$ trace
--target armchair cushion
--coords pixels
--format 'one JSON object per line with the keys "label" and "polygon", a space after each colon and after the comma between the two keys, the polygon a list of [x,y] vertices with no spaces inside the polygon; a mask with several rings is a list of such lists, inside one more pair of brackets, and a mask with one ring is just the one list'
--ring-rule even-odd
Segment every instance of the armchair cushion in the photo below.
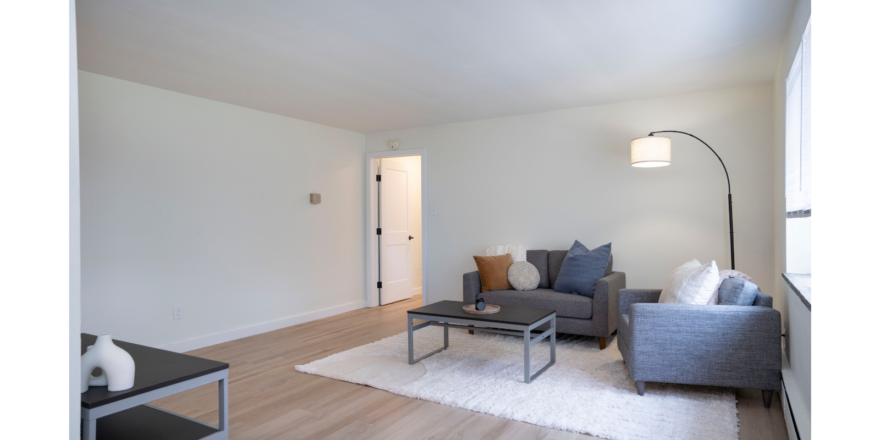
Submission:
{"label": "armchair cushion", "polygon": [[758,285],[743,279],[733,278],[729,278],[724,280],[719,288],[718,297],[718,305],[732,305],[749,306],[753,305],[758,293]]}

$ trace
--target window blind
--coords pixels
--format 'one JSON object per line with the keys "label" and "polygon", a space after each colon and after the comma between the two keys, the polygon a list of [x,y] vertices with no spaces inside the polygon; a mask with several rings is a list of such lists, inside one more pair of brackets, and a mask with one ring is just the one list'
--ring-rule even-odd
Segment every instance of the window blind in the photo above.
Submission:
{"label": "window blind", "polygon": [[811,95],[810,91],[811,77],[811,26],[808,21],[802,40],[786,81],[785,178],[786,214],[789,218],[811,216]]}

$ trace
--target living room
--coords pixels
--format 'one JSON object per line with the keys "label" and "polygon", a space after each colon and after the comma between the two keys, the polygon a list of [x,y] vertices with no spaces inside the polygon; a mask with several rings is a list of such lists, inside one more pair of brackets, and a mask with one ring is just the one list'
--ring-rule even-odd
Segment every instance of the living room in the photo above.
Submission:
{"label": "living room", "polygon": [[[833,305],[824,301],[813,333],[811,273],[825,292],[834,273],[836,291],[866,291],[845,272],[871,270],[872,225],[862,212],[875,153],[860,136],[872,120],[870,62],[857,54],[878,41],[862,32],[870,12],[825,6],[814,15],[810,0],[446,2],[175,2],[72,0],[42,27],[67,29],[32,51],[70,63],[63,89],[22,86],[55,112],[36,108],[32,94],[9,118],[9,143],[59,145],[59,135],[31,120],[42,112],[69,135],[67,151],[20,151],[2,160],[14,211],[35,214],[9,217],[7,290],[33,293],[13,300],[9,310],[31,310],[37,294],[51,304],[57,325],[33,331],[56,344],[36,371],[46,384],[13,384],[25,393],[57,395],[52,438],[353,438],[607,438],[801,439],[867,435],[864,376],[846,374],[833,352],[863,353],[869,323],[848,321],[853,309],[870,309],[873,298]],[[11,335],[34,327],[22,313],[6,324]],[[9,350],[31,352],[33,338],[16,337]],[[812,200],[824,208],[813,223]],[[25,85],[31,73],[7,80]]]}

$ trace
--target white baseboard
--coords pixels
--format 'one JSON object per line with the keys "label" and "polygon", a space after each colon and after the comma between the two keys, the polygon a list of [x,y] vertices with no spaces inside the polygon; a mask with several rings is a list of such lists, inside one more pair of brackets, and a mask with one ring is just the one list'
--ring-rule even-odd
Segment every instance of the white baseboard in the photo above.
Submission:
{"label": "white baseboard", "polygon": [[786,404],[790,410],[790,416],[793,417],[792,423],[796,426],[797,434],[794,433],[794,426],[788,429],[790,438],[797,438],[801,440],[811,440],[811,418],[804,398],[795,379],[786,356],[783,351],[782,360],[782,374],[783,390],[786,395]]}
{"label": "white baseboard", "polygon": [[209,335],[168,344],[158,348],[180,353],[235,340],[307,322],[312,321],[363,308],[367,306],[364,300],[351,303],[268,322],[252,325]]}
{"label": "white baseboard", "polygon": [[413,288],[412,294],[413,296],[422,294],[422,288],[421,286],[419,287]]}

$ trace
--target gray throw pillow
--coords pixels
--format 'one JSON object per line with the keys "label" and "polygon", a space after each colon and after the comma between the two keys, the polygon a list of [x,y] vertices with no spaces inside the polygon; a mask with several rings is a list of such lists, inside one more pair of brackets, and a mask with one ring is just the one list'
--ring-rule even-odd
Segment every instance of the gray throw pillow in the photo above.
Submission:
{"label": "gray throw pillow", "polygon": [[758,292],[758,286],[755,284],[746,280],[735,278],[729,278],[724,280],[719,288],[718,297],[718,305],[734,305],[749,306],[753,305]]}
{"label": "gray throw pillow", "polygon": [[597,281],[604,276],[611,256],[611,243],[599,247],[590,252],[583,244],[576,240],[564,258],[554,286],[555,291],[563,293],[573,293],[592,298],[595,292]]}

